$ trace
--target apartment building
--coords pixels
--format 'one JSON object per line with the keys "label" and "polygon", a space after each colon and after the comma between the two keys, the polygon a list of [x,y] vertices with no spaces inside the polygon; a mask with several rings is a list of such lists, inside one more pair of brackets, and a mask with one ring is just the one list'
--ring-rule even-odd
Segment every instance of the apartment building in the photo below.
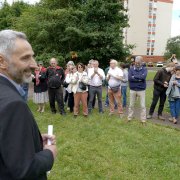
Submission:
{"label": "apartment building", "polygon": [[171,32],[172,10],[173,6],[173,0],[125,0],[124,2],[124,6],[128,9],[129,23],[130,27],[126,29],[125,30],[124,34],[125,38],[125,43],[129,44],[133,44],[136,46],[135,47],[132,52],[133,55],[140,55],[144,57],[145,61],[150,61],[155,62],[164,60],[163,55],[165,51],[167,40],[170,38]]}

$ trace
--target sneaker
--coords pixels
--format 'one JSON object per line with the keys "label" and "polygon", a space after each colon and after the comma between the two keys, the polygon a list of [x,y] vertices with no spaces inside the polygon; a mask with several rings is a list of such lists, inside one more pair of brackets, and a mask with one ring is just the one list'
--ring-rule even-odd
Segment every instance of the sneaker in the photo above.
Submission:
{"label": "sneaker", "polygon": [[177,124],[177,120],[174,120],[173,123],[176,124]]}
{"label": "sneaker", "polygon": [[110,116],[114,115],[114,113],[112,112],[110,112],[109,115]]}
{"label": "sneaker", "polygon": [[99,111],[100,114],[103,114],[105,112],[103,111]]}
{"label": "sneaker", "polygon": [[66,113],[64,112],[59,113],[63,116],[66,116]]}
{"label": "sneaker", "polygon": [[160,120],[165,121],[165,118],[161,115],[159,115],[158,118]]}
{"label": "sneaker", "polygon": [[173,118],[171,116],[168,120],[171,122],[173,122]]}
{"label": "sneaker", "polygon": [[105,103],[105,107],[108,107],[110,105],[106,104]]}
{"label": "sneaker", "polygon": [[142,125],[146,125],[146,120],[141,120]]}
{"label": "sneaker", "polygon": [[147,118],[148,119],[152,119],[152,115],[148,115]]}
{"label": "sneaker", "polygon": [[124,114],[120,114],[119,117],[120,119],[124,118]]}

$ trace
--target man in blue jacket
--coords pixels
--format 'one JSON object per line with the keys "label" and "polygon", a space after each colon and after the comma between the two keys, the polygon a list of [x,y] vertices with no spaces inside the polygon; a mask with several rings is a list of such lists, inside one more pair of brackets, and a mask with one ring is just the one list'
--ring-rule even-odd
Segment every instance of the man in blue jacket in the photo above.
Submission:
{"label": "man in blue jacket", "polygon": [[134,112],[134,105],[137,97],[141,98],[140,99],[140,104],[141,108],[140,119],[142,123],[145,123],[146,121],[146,113],[145,98],[146,82],[147,70],[146,68],[142,66],[142,62],[143,58],[141,56],[137,56],[135,60],[135,65],[129,69],[128,80],[129,80],[130,94],[130,101],[128,117],[128,121],[132,120]]}

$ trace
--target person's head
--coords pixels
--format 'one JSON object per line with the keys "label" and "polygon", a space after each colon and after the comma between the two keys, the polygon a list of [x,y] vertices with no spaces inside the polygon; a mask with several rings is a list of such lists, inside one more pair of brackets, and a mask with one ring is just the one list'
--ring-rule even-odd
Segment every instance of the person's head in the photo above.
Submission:
{"label": "person's head", "polygon": [[67,64],[67,68],[70,66],[74,66],[74,62],[73,61],[69,61]]}
{"label": "person's head", "polygon": [[100,63],[96,60],[94,60],[93,64],[94,68],[98,68],[99,64]]}
{"label": "person's head", "polygon": [[0,31],[0,72],[17,83],[19,84],[23,83],[27,83],[31,82],[31,75],[32,71],[34,71],[37,66],[37,64],[35,61],[34,57],[34,53],[30,44],[27,40],[27,38],[25,34],[24,33],[11,30],[4,30]]}
{"label": "person's head", "polygon": [[113,70],[116,66],[117,68],[118,63],[115,59],[111,59],[110,62],[110,66]]}
{"label": "person's head", "polygon": [[85,68],[85,67],[82,63],[78,63],[76,67],[78,72],[83,72]]}
{"label": "person's head", "polygon": [[126,67],[127,66],[123,63],[121,63],[120,66],[121,69],[125,69]]}
{"label": "person's head", "polygon": [[138,68],[142,67],[143,57],[141,56],[137,56],[135,59],[135,67]]}
{"label": "person's head", "polygon": [[178,76],[180,76],[180,66],[176,66],[175,69],[175,74]]}
{"label": "person's head", "polygon": [[169,73],[170,72],[174,71],[175,67],[175,64],[172,62],[166,65],[166,69]]}
{"label": "person's head", "polygon": [[57,62],[56,58],[52,58],[51,57],[50,62],[51,67],[56,68],[57,64]]}
{"label": "person's head", "polygon": [[135,58],[137,57],[133,56],[132,56],[130,60],[132,66],[133,65],[135,64]]}
{"label": "person's head", "polygon": [[92,58],[89,62],[89,67],[92,68],[94,67],[94,60]]}
{"label": "person's head", "polygon": [[75,66],[71,64],[67,67],[69,68],[69,72],[73,73],[74,71]]}
{"label": "person's head", "polygon": [[39,60],[38,65],[40,68],[43,67],[43,63],[44,62],[40,61]]}
{"label": "person's head", "polygon": [[172,54],[172,57],[176,58],[176,54]]}

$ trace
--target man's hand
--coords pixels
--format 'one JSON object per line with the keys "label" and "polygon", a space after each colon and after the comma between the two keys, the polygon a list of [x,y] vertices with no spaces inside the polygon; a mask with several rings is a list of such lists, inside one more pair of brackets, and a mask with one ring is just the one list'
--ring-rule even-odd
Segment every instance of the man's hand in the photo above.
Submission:
{"label": "man's hand", "polygon": [[51,151],[53,155],[54,160],[55,159],[57,155],[57,149],[56,145],[46,145],[45,144],[44,149],[47,149]]}
{"label": "man's hand", "polygon": [[168,82],[165,81],[164,83],[164,87],[166,87],[167,89],[168,85]]}
{"label": "man's hand", "polygon": [[177,81],[173,81],[173,85],[177,85],[179,83]]}
{"label": "man's hand", "polygon": [[51,135],[53,136],[46,134],[42,134],[41,137],[42,135],[43,143],[43,148],[46,144],[47,146],[47,141],[50,140],[51,141],[51,145],[56,145],[56,139],[55,135]]}

